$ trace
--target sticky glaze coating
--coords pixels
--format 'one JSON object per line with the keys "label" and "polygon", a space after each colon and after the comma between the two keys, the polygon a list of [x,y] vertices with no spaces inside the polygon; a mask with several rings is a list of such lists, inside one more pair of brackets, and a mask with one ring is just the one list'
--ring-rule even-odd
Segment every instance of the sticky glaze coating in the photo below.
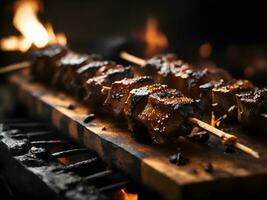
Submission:
{"label": "sticky glaze coating", "polygon": [[79,54],[75,52],[69,51],[67,54],[59,59],[56,64],[58,69],[54,76],[52,80],[52,86],[55,88],[65,90],[69,92],[73,91],[70,84],[74,79],[77,68],[78,69],[84,65],[89,63],[100,59],[100,56],[95,55]]}
{"label": "sticky glaze coating", "polygon": [[52,45],[41,49],[36,50],[32,52],[32,56],[33,60],[31,70],[30,68],[30,73],[32,77],[33,80],[43,82],[49,85],[52,79],[52,78],[56,72],[57,65],[57,61],[67,54],[68,50],[69,51],[67,47],[65,47],[57,45]]}
{"label": "sticky glaze coating", "polygon": [[127,100],[124,111],[128,121],[129,128],[133,133],[135,137],[142,139],[148,139],[153,141],[154,143],[163,144],[167,143],[178,136],[184,135],[190,132],[192,127],[187,123],[187,118],[190,116],[196,116],[200,112],[201,104],[194,100],[185,96],[180,92],[174,89],[170,89],[165,85],[154,84],[156,85],[151,85],[132,90]]}
{"label": "sticky glaze coating", "polygon": [[85,98],[85,103],[89,105],[100,105],[102,106],[104,102],[107,95],[101,92],[103,87],[111,87],[111,86],[113,82],[121,80],[125,78],[131,78],[133,77],[133,73],[130,67],[128,67],[124,68],[123,66],[119,65],[117,68],[113,69],[108,69],[104,75],[102,75],[96,76],[87,80],[85,84],[85,88],[87,96]]}
{"label": "sticky glaze coating", "polygon": [[152,78],[147,76],[142,76],[144,77],[130,78],[124,78],[123,80],[119,81],[115,81],[112,85],[105,101],[103,107],[105,111],[111,114],[116,117],[118,117],[124,115],[124,111],[123,113],[125,103],[128,97],[131,90],[133,89],[137,89],[143,86],[146,86],[151,85],[155,83],[153,79]]}
{"label": "sticky glaze coating", "polygon": [[264,122],[265,124],[265,119],[260,115],[263,113],[267,113],[267,103],[266,105],[267,99],[267,88],[264,88],[260,89],[256,89],[255,91],[251,91],[238,94],[236,94],[237,103],[238,111],[238,120],[246,127],[250,127],[252,126],[256,128],[258,124],[260,128],[261,126]]}
{"label": "sticky glaze coating", "polygon": [[229,73],[224,70],[217,68],[213,68],[211,69],[203,67],[202,69],[194,67],[183,61],[179,59],[173,54],[168,54],[164,55],[160,55],[153,57],[147,61],[145,65],[141,67],[141,75],[150,75],[159,83],[165,84],[173,88],[175,88],[182,92],[186,95],[192,98],[197,99],[201,98],[201,94],[202,90],[199,87],[204,84],[211,81],[217,81],[221,79],[228,81],[232,79],[232,77]]}
{"label": "sticky glaze coating", "polygon": [[[224,114],[228,113],[228,110],[233,106],[237,105],[236,98],[236,94],[241,93],[247,91],[254,90],[255,88],[253,84],[250,81],[246,80],[234,80],[212,89],[212,104],[214,109],[217,113]],[[235,112],[231,113],[233,116],[237,116],[237,109]]]}

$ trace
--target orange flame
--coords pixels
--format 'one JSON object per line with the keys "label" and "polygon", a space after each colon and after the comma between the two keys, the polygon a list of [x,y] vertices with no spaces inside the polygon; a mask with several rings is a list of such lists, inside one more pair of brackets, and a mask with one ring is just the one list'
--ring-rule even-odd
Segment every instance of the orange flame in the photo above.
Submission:
{"label": "orange flame", "polygon": [[216,121],[214,112],[212,110],[211,115],[211,120],[210,125],[214,127],[216,127]]}
{"label": "orange flame", "polygon": [[56,44],[66,45],[67,42],[65,34],[55,34],[51,25],[52,24],[47,24],[46,27],[39,21],[37,14],[40,9],[40,2],[36,0],[17,0],[15,8],[15,14],[13,19],[13,23],[16,28],[20,31],[23,36],[11,36],[4,38],[0,40],[0,47],[2,50],[11,51],[18,50],[24,52],[26,51],[33,45],[39,48],[41,48],[49,44],[53,44],[58,43]]}
{"label": "orange flame", "polygon": [[114,199],[121,200],[138,200],[138,194],[134,194],[128,193],[124,190],[126,189],[120,189],[116,194],[116,198]]}
{"label": "orange flame", "polygon": [[227,118],[227,114],[225,114],[217,119],[216,118],[214,113],[212,110],[211,115],[211,123],[210,121],[211,126],[215,127],[219,127],[220,126],[222,121]]}
{"label": "orange flame", "polygon": [[168,45],[168,40],[166,36],[161,32],[160,32],[158,27],[158,23],[156,19],[152,17],[149,17],[147,20],[144,38],[147,45],[145,53],[147,57],[149,57],[153,56],[157,53],[158,53],[162,50],[166,49]]}

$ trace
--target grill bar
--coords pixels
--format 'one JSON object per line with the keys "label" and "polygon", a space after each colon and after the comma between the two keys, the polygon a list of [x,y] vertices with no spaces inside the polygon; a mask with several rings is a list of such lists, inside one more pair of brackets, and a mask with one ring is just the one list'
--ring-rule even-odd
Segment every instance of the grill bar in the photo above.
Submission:
{"label": "grill bar", "polygon": [[52,154],[53,156],[57,158],[64,157],[77,154],[84,153],[88,152],[88,149],[84,148],[80,148],[78,149],[72,149],[64,151],[57,152]]}
{"label": "grill bar", "polygon": [[100,192],[108,192],[114,190],[115,190],[126,187],[129,183],[129,181],[124,181],[117,183],[113,184],[100,188],[99,189]]}
{"label": "grill bar", "polygon": [[111,175],[113,172],[112,170],[107,170],[97,173],[94,174],[86,177],[83,179],[90,182],[91,181],[93,181],[100,178],[104,178],[103,177]]}

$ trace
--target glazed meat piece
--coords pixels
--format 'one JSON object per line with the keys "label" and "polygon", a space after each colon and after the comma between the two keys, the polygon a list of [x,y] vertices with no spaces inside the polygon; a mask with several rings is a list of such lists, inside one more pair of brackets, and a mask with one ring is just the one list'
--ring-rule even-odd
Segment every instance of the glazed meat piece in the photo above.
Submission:
{"label": "glazed meat piece", "polygon": [[199,86],[203,84],[209,81],[210,81],[210,77],[208,75],[208,70],[196,70],[189,67],[183,67],[175,69],[172,73],[172,76],[170,80],[169,86],[175,88],[182,92],[186,95],[193,98],[198,99],[200,98],[201,90],[200,92]]}
{"label": "glazed meat piece", "polygon": [[129,123],[129,128],[133,133],[135,137],[144,140],[149,140],[155,143],[162,144],[167,143],[174,140],[180,135],[184,135],[190,133],[191,127],[187,121],[188,117],[197,115],[201,110],[201,103],[185,96],[177,90],[171,89],[164,85],[151,85],[132,90],[127,100],[125,108],[125,113]]}
{"label": "glazed meat piece", "polygon": [[101,92],[104,87],[111,87],[111,86],[113,82],[121,80],[125,78],[131,78],[133,77],[133,73],[130,67],[126,67],[126,68],[121,65],[120,65],[115,69],[108,69],[105,74],[88,79],[84,86],[86,91],[87,96],[84,98],[86,104],[93,105],[100,105],[102,106],[106,97],[106,95]]}
{"label": "glazed meat piece", "polygon": [[267,122],[266,121],[261,115],[263,113],[267,113],[267,88],[262,88],[264,89],[256,89],[255,91],[251,91],[238,94],[236,94],[237,103],[238,109],[238,119],[242,124],[243,126],[248,127],[252,125],[254,127],[252,128],[262,127],[261,125]]}
{"label": "glazed meat piece", "polygon": [[55,88],[64,90],[68,92],[72,92],[75,88],[72,87],[71,83],[74,79],[75,77],[75,73],[78,68],[90,62],[100,59],[99,56],[96,55],[78,54],[74,52],[68,52],[68,54],[67,54],[57,61],[57,71],[54,76],[52,82],[52,86]]}
{"label": "glazed meat piece", "polygon": [[146,127],[148,132],[151,139],[154,143],[163,144],[168,143],[174,140],[179,136],[187,135],[191,132],[192,126],[188,122],[188,117],[197,116],[200,112],[200,104],[199,102],[185,96],[177,90],[168,88],[161,91],[155,92],[149,95],[147,103],[143,111],[138,115],[137,120],[141,123]]}
{"label": "glazed meat piece", "polygon": [[199,88],[201,91],[201,98],[200,98],[204,105],[206,110],[211,111],[213,109],[212,106],[212,89],[215,88],[219,87],[225,82],[222,79],[217,81],[213,80],[208,82],[202,85],[201,84]]}
{"label": "glazed meat piece", "polygon": [[97,75],[102,75],[109,69],[114,69],[122,67],[114,62],[110,61],[93,61],[86,64],[79,68],[74,72],[74,77],[71,83],[70,83],[73,88],[75,92],[75,96],[78,100],[82,100],[85,97],[86,91],[84,86],[87,80]]}
{"label": "glazed meat piece", "polygon": [[211,77],[211,80],[217,81],[221,79],[225,81],[223,82],[228,82],[232,80],[233,78],[231,74],[227,71],[222,68],[218,67],[214,62],[210,61],[206,61],[206,62],[199,64],[198,64],[196,68],[201,70],[208,69],[208,71]]}
{"label": "glazed meat piece", "polygon": [[172,72],[172,68],[178,68],[184,65],[185,63],[181,60],[177,59],[177,57],[173,54],[167,54],[163,55],[158,55],[148,60],[147,61],[145,65],[140,68],[140,72],[139,72],[141,76],[147,75],[152,76],[157,83],[165,83],[167,79],[170,75]]}
{"label": "glazed meat piece", "polygon": [[131,90],[125,103],[124,110],[124,114],[128,122],[128,129],[131,131],[135,138],[139,139],[142,141],[150,141],[150,138],[145,127],[142,123],[137,120],[138,116],[143,110],[145,107],[147,103],[148,98],[151,93],[158,91],[160,91],[167,88],[167,86],[165,85],[158,84],[154,84]]}
{"label": "glazed meat piece", "polygon": [[173,72],[172,73],[172,77],[167,79],[166,83],[166,85],[168,80],[169,82],[169,86],[177,89],[185,94],[185,95],[190,97],[194,99],[200,99],[202,96],[202,92],[203,90],[199,87],[202,85],[211,82],[217,82],[221,80],[230,80],[231,76],[224,73],[226,71],[222,70],[209,70],[208,68],[204,68],[203,70],[198,69],[194,69],[185,65],[183,67],[179,68],[174,68]]}
{"label": "glazed meat piece", "polygon": [[[236,97],[235,95],[239,93],[252,90],[255,88],[253,84],[250,81],[246,80],[234,80],[232,81],[227,83],[220,86],[221,87],[213,88],[212,91],[212,105],[215,111],[220,114],[224,114],[228,113],[228,111],[232,106],[236,106],[237,102],[236,101]],[[230,115],[237,116],[237,114],[234,110],[234,112],[230,113]]]}
{"label": "glazed meat piece", "polygon": [[110,89],[106,100],[105,101],[103,106],[105,111],[111,114],[116,117],[121,116],[125,113],[123,112],[125,103],[131,90],[145,86],[154,84],[154,80],[150,77],[146,76],[142,76],[144,77],[141,77],[129,79],[126,78],[120,81],[117,81],[113,83]]}
{"label": "glazed meat piece", "polygon": [[51,83],[51,81],[57,67],[56,66],[57,61],[61,58],[67,54],[68,50],[67,48],[62,46],[56,45],[51,45],[41,49],[35,50],[32,52],[33,62],[31,69],[31,75],[33,79],[33,80],[37,80],[43,82],[47,84]]}

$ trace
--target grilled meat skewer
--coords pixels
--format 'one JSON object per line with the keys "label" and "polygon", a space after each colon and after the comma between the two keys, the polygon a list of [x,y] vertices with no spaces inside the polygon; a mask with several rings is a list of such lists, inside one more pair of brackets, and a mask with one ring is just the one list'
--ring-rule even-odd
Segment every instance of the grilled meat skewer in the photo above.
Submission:
{"label": "grilled meat skewer", "polygon": [[[160,144],[164,144],[174,140],[179,136],[183,136],[189,134],[192,129],[192,125],[196,125],[208,131],[221,139],[223,144],[231,146],[241,150],[254,157],[259,159],[259,154],[253,150],[237,142],[237,138],[233,135],[223,132],[196,118],[196,116],[200,116],[201,112],[201,103],[185,96],[180,92],[175,89],[171,89],[164,85],[155,84],[150,86],[150,84],[146,86],[132,90],[129,95],[125,104],[125,116],[127,116],[129,128],[136,138],[142,139],[142,141],[147,140]],[[136,90],[139,95],[137,96],[131,94],[131,93],[136,94]]]}
{"label": "grilled meat skewer", "polygon": [[[175,56],[171,54],[156,56],[152,58],[147,61],[124,52],[120,53],[122,58],[131,62],[132,61],[136,64],[141,65],[141,71],[147,72],[144,69],[154,68],[154,74],[161,74],[162,70],[167,71],[166,68],[171,69],[176,69],[176,72],[178,71],[178,77],[185,77],[186,80],[190,80],[190,78],[194,77],[190,71],[192,69],[197,76],[194,78],[192,80],[194,87],[190,86],[188,91],[190,91],[189,96],[196,99],[198,94],[205,106],[206,111],[215,109],[218,113],[223,114],[229,113],[233,118],[238,118],[240,123],[244,123],[243,122],[240,117],[237,117],[238,106],[239,106],[236,100],[236,95],[237,95],[245,91],[252,91],[256,89],[250,81],[244,80],[234,80],[228,81],[231,79],[231,75],[224,70],[217,68],[213,68],[208,70],[206,75],[202,75],[206,73],[204,73],[194,69],[180,60],[177,60]],[[176,81],[177,85],[175,88],[179,87],[183,92],[184,85],[184,81],[178,80]],[[176,65],[180,65],[180,68],[172,67]],[[211,76],[206,76],[209,74],[214,74]],[[167,79],[168,80],[172,79],[169,76]],[[185,72],[187,73],[181,73],[181,71]],[[186,75],[191,74],[190,77]],[[200,80],[205,80],[208,82],[202,81]],[[215,108],[212,106],[214,104]],[[167,74],[169,75],[169,71]],[[177,77],[177,73],[173,73],[176,74]]]}
{"label": "grilled meat skewer", "polygon": [[[133,119],[144,127],[146,127],[149,138],[153,141],[161,144],[173,139],[180,135],[189,134],[185,131],[184,126],[187,126],[187,122],[195,123],[207,130],[211,130],[204,122],[200,123],[198,119],[193,117],[198,114],[199,102],[185,96],[180,92],[175,89],[171,89],[166,86],[160,85],[148,92],[149,94],[144,98],[143,104],[138,103],[137,108],[139,108],[139,114],[134,108],[134,111],[137,115]],[[96,71],[94,77],[88,79],[85,84],[87,89],[87,99],[91,105],[91,103],[95,104],[102,105],[107,96],[101,94],[101,92],[104,87],[110,87],[116,81],[122,80],[124,78],[131,78],[133,74],[130,68],[124,68],[117,66],[117,69],[109,69],[102,74],[100,68]],[[224,134],[225,140],[236,138],[231,135],[218,131],[213,133],[220,137]],[[247,149],[241,148],[243,150],[247,153],[253,156],[258,157],[257,153],[247,147]],[[127,105],[126,102],[124,111],[134,106],[132,105]],[[143,85],[135,84],[134,83],[132,89]],[[152,82],[146,83],[146,81],[142,83],[151,85]],[[235,141],[233,146],[240,144]],[[129,112],[125,112],[125,116],[129,114]],[[126,99],[127,95],[123,98]],[[162,129],[158,128],[162,126]]]}

